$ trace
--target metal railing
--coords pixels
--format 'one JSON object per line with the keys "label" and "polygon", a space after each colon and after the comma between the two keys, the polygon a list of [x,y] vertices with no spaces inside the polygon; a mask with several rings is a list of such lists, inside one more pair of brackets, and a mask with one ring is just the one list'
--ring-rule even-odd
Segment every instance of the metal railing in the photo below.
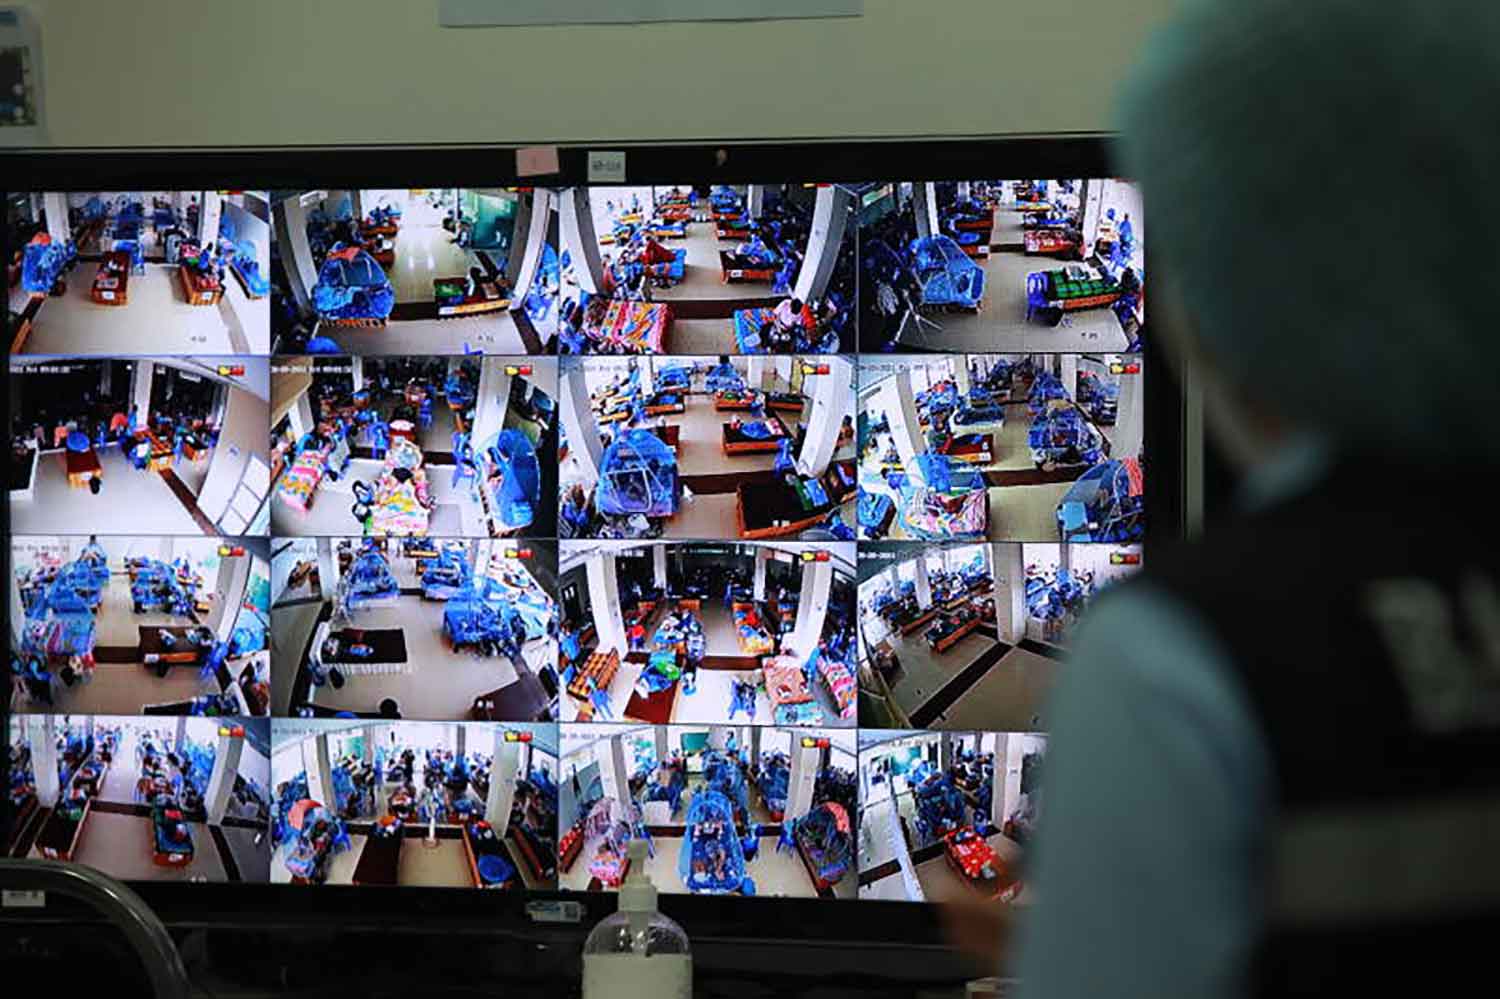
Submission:
{"label": "metal railing", "polygon": [[137,894],[125,885],[89,867],[65,862],[32,859],[20,860],[0,858],[0,889],[7,891],[34,891],[71,898],[92,907],[122,931],[142,962],[156,999],[189,999],[190,981],[178,950],[162,922]]}

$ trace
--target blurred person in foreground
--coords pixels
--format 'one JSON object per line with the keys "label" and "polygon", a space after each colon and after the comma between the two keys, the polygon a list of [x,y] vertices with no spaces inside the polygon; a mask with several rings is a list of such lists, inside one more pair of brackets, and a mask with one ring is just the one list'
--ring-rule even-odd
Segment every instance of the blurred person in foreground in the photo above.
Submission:
{"label": "blurred person in foreground", "polygon": [[1500,289],[1500,256],[1485,223],[1500,216],[1500,4],[1493,0],[1208,0],[1192,4],[1148,49],[1125,90],[1120,146],[1123,172],[1142,184],[1153,263],[1154,336],[1205,385],[1207,418],[1218,443],[1244,472],[1238,514],[1193,543],[1151,549],[1145,574],[1101,597],[1083,625],[1053,698],[1044,808],[1027,881],[1037,900],[1009,925],[998,910],[949,910],[960,945],[985,933],[1026,997],[1458,994],[1457,983],[1492,981],[1493,948],[1500,939],[1500,570],[1492,487],[1500,454],[1500,351],[1492,305]]}

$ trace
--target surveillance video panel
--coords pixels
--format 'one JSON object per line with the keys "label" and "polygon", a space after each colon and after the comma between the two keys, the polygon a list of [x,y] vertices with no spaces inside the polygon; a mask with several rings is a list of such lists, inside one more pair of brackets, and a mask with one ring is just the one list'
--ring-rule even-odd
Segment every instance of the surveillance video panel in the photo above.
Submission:
{"label": "surveillance video panel", "polygon": [[853,728],[857,720],[854,545],[846,543],[732,542],[563,542],[559,591],[562,610],[559,668],[563,681],[560,716],[563,722],[624,721],[658,724],[687,723]]}
{"label": "surveillance video panel", "polygon": [[266,539],[153,536],[24,536],[11,539],[13,637],[11,711],[32,713],[265,717],[270,712],[271,668],[268,636],[270,576],[269,546]]}
{"label": "surveillance video panel", "polygon": [[349,719],[274,720],[269,880],[276,884],[386,886],[522,891],[554,889],[556,884],[559,779],[556,726],[515,723],[380,721]]}
{"label": "surveillance video panel", "polygon": [[1140,190],[1132,183],[1116,179],[1088,179],[891,182],[862,185],[858,190],[860,352],[1139,352],[1145,317],[1145,250]]}
{"label": "surveillance video panel", "polygon": [[851,354],[855,349],[856,260],[853,192],[830,183],[745,185],[583,186],[559,190],[561,271],[560,351],[573,354]]}
{"label": "surveillance video panel", "polygon": [[859,359],[858,464],[861,539],[1053,541],[1128,544],[1141,541],[1146,525],[1144,441],[1145,406],[1144,365],[1139,355],[1094,354],[955,354],[936,356],[863,356]]}
{"label": "surveillance video panel", "polygon": [[271,568],[276,587],[271,616],[279,655],[273,699],[276,715],[307,718],[348,717],[429,720],[546,721],[557,717],[558,692],[557,542],[469,538],[347,537],[294,539],[281,543]]}
{"label": "surveillance video panel", "polygon": [[1031,732],[983,731],[860,730],[858,755],[860,900],[950,903],[981,900],[1008,907],[1025,907],[1034,900],[1024,871],[1040,811],[1047,736]]}
{"label": "surveillance video panel", "polygon": [[559,531],[560,538],[650,539],[655,538],[853,540],[855,486],[853,393],[856,369],[852,357],[810,355],[766,357],[721,355],[694,357],[589,357],[560,359],[563,429]]}
{"label": "surveillance video panel", "polygon": [[10,527],[16,533],[59,534],[86,532],[127,535],[265,536],[270,523],[266,500],[269,466],[264,436],[268,418],[268,360],[262,357],[162,356],[125,358],[14,356],[10,358],[12,457],[10,463]]}
{"label": "surveillance video panel", "polygon": [[355,531],[370,537],[442,536],[488,538],[551,537],[556,531],[557,360],[544,357],[452,356],[374,357],[309,355],[274,359],[271,380],[275,404],[270,415],[271,522],[277,536],[339,536]]}
{"label": "surveillance video panel", "polygon": [[632,870],[631,839],[646,838],[645,870],[662,893],[850,899],[857,896],[856,841],[856,735],[854,731],[724,725],[561,725],[562,791],[559,802],[559,890],[592,892],[617,890]]}
{"label": "surveillance video panel", "polygon": [[1044,731],[1048,697],[1073,630],[1099,593],[1131,576],[1143,566],[1139,545],[959,542],[869,542],[859,545],[857,622],[863,665],[860,708],[860,728],[967,730],[986,724],[1018,731]]}
{"label": "surveillance video panel", "polygon": [[270,213],[265,191],[34,192],[12,194],[7,204],[7,242],[14,254],[9,280],[11,354],[102,356],[137,354],[267,354],[269,350]]}
{"label": "surveillance video panel", "polygon": [[6,855],[81,863],[123,881],[266,882],[270,873],[268,830],[272,806],[269,719],[230,717],[152,717],[51,713],[12,715],[7,738],[12,812]]}
{"label": "surveillance video panel", "polygon": [[274,304],[271,333],[276,354],[344,353],[374,356],[429,354],[544,355],[554,353],[558,326],[557,195],[541,187],[463,188],[278,191],[274,193],[276,276],[270,290]]}

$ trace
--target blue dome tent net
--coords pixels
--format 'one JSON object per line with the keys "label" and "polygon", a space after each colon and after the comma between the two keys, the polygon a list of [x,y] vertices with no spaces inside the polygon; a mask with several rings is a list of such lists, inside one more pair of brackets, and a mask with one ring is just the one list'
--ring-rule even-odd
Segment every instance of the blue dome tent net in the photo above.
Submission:
{"label": "blue dome tent net", "polygon": [[362,604],[393,597],[399,595],[400,587],[391,570],[387,559],[382,552],[368,548],[357,555],[349,573],[349,603],[352,608]]}
{"label": "blue dome tent net", "polygon": [[985,287],[985,271],[967,256],[953,239],[947,236],[936,235],[913,240],[909,248],[912,266],[921,290],[921,303],[928,306],[955,306],[972,309],[977,308],[983,299]]}
{"label": "blue dome tent net", "polygon": [[1138,463],[1128,459],[1105,461],[1092,467],[1071,485],[1057,507],[1057,516],[1061,540],[1069,542],[1121,543],[1141,540],[1144,532],[1144,497]]}
{"label": "blue dome tent net", "polygon": [[340,243],[333,246],[320,269],[312,294],[314,307],[324,319],[386,319],[392,311],[395,303],[395,293],[385,272],[370,254],[363,250]]}
{"label": "blue dome tent net", "polygon": [[514,529],[532,524],[536,504],[540,497],[540,465],[533,443],[523,431],[506,428],[485,443],[482,453],[486,455],[492,470],[488,480],[496,516],[504,527]]}
{"label": "blue dome tent net", "polygon": [[724,795],[712,790],[703,790],[694,795],[689,805],[686,818],[686,830],[679,858],[679,872],[687,889],[694,893],[730,893],[740,889],[745,879],[745,865],[742,842],[735,829],[730,802]]}
{"label": "blue dome tent net", "polygon": [[676,457],[666,443],[647,430],[624,430],[603,453],[596,495],[596,508],[606,516],[639,515],[650,517],[669,517],[677,513],[680,496],[680,485]]}
{"label": "blue dome tent net", "polygon": [[76,251],[71,241],[63,245],[47,242],[32,242],[24,248],[22,267],[22,287],[31,294],[45,294],[49,292],[66,267],[76,256]]}
{"label": "blue dome tent net", "polygon": [[705,785],[708,789],[724,795],[735,806],[736,814],[748,816],[748,792],[745,777],[738,763],[726,755],[713,751],[705,759],[704,771]]}

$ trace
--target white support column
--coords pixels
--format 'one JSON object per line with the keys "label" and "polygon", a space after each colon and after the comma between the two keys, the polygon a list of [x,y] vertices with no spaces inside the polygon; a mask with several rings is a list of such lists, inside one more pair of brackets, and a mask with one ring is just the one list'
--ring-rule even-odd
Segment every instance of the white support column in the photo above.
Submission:
{"label": "white support column", "polygon": [[600,777],[604,795],[615,802],[614,819],[629,821],[633,799],[629,787],[630,771],[625,760],[623,736],[614,735],[601,741],[596,757],[599,763]]}
{"label": "white support column", "polygon": [[998,754],[994,781],[996,794],[1001,800],[997,803],[998,809],[997,824],[1002,823],[1006,817],[1016,810],[1020,803],[1025,734],[1012,732],[1000,734],[999,738],[1006,743],[1006,766],[1002,771],[998,766]]}
{"label": "white support column", "polygon": [[132,401],[137,408],[141,428],[147,427],[150,417],[150,405],[154,366],[153,362],[145,359],[137,359],[135,363],[132,391]]}
{"label": "white support column", "polygon": [[66,194],[61,192],[45,192],[43,196],[47,231],[53,243],[63,245],[72,238]]}
{"label": "white support column", "polygon": [[654,382],[654,366],[653,359],[649,356],[642,356],[635,359],[634,363],[639,374],[638,376],[640,388],[643,395],[648,398],[655,393]]}
{"label": "white support column", "polygon": [[12,585],[7,587],[9,598],[9,626],[12,649],[19,649],[23,647],[24,624],[26,615],[24,605],[21,598],[19,585]]}
{"label": "white support column", "polygon": [[806,436],[797,458],[797,471],[804,476],[820,476],[827,470],[837,449],[837,443],[843,419],[853,408],[853,377],[851,361],[841,357],[828,357],[829,374],[812,377],[812,402],[808,415]]}
{"label": "white support column", "polygon": [[317,735],[305,740],[302,745],[304,767],[308,786],[309,797],[337,813],[340,804],[333,799],[334,787],[327,735]]}
{"label": "white support column", "polygon": [[921,477],[915,458],[927,450],[914,400],[909,369],[903,368],[896,373],[882,394],[893,440],[906,474],[915,478]]}
{"label": "white support column", "polygon": [[214,589],[214,601],[206,622],[220,641],[229,641],[249,582],[253,560],[247,557],[221,559]]}
{"label": "white support column", "polygon": [[359,189],[353,189],[348,192],[350,199],[353,218],[357,223],[361,221],[365,218],[363,192]]}
{"label": "white support column", "polygon": [[186,741],[187,716],[178,716],[176,719],[174,738],[172,745],[172,750],[181,755],[185,749]]}
{"label": "white support column", "polygon": [[[162,561],[168,563],[172,561],[175,548],[174,539],[171,537],[161,537],[158,542],[158,558]],[[223,563],[221,559],[221,567]]]}
{"label": "white support column", "polygon": [[1070,399],[1077,400],[1077,387],[1078,355],[1074,354],[1063,354],[1058,356],[1058,376]]}
{"label": "white support column", "polygon": [[1004,772],[1010,757],[1010,743],[1005,732],[980,732],[980,753],[989,750],[995,758],[995,770],[996,780],[990,781],[990,800],[978,802],[978,808],[990,817],[990,823],[998,829],[1005,824],[1005,794],[999,779]]}
{"label": "white support column", "polygon": [[763,215],[764,185],[753,184],[747,186],[746,203],[746,210],[750,219],[757,220]]}
{"label": "white support column", "polygon": [[913,184],[913,208],[915,217],[918,238],[926,238],[939,234],[935,185],[930,182]]}
{"label": "white support column", "polygon": [[752,355],[748,358],[747,369],[747,384],[751,389],[764,389],[765,373],[767,367],[765,355]]}
{"label": "white support column", "polygon": [[792,743],[786,807],[783,821],[791,821],[807,814],[812,808],[813,795],[819,762],[820,750],[816,748],[804,748],[798,735],[792,735]]}
{"label": "white support column", "polygon": [[1026,620],[1025,597],[1025,570],[1021,545],[1016,543],[993,543],[991,547],[991,571],[994,578],[994,600],[997,617],[997,628],[1001,642],[1015,645],[1024,637]]}
{"label": "white support column", "polygon": [[654,726],[653,733],[657,758],[658,762],[666,760],[670,752],[670,747],[668,737],[668,728],[664,725]]}
{"label": "white support column", "polygon": [[753,725],[749,730],[749,742],[750,746],[749,763],[752,771],[758,771],[759,767],[762,736],[762,727]]}
{"label": "white support column", "polygon": [[957,184],[957,197],[961,200],[965,200],[969,198],[971,194],[971,183],[968,181],[959,181]]}
{"label": "white support column", "polygon": [[272,225],[291,294],[301,315],[310,315],[313,311],[310,291],[316,283],[318,273],[307,238],[307,212],[299,197],[293,196],[282,201],[272,213]]}
{"label": "white support column", "polygon": [[362,391],[366,386],[364,371],[363,359],[362,355],[352,355],[349,359],[352,388],[354,392]]}
{"label": "white support column", "polygon": [[803,659],[810,655],[821,637],[830,597],[833,568],[832,562],[811,562],[803,564],[803,576],[796,625],[789,639],[783,642],[783,651]]}
{"label": "white support column", "polygon": [[561,379],[560,391],[562,396],[560,411],[571,458],[576,458],[582,467],[582,478],[587,483],[595,483],[599,480],[603,449],[597,424],[581,364],[565,366]]}
{"label": "white support column", "polygon": [[966,398],[971,386],[970,372],[966,355],[952,355],[949,359],[955,383],[961,398]]}
{"label": "white support column", "polygon": [[667,560],[667,546],[662,543],[657,543],[652,546],[653,570],[653,580],[655,586],[664,590],[668,583]]}
{"label": "white support column", "polygon": [[[39,716],[36,723],[29,725],[33,772],[39,801],[47,808],[57,805],[61,791],[58,770],[57,738],[60,726],[56,715]],[[16,723],[26,723],[29,719],[23,715],[17,715]]]}
{"label": "white support column", "polygon": [[507,277],[511,280],[513,289],[512,300],[514,309],[524,308],[524,303],[539,273],[547,241],[547,232],[553,207],[553,193],[549,188],[533,188],[529,205],[523,200],[518,209],[511,253],[507,261]]}
{"label": "white support column", "polygon": [[325,600],[331,601],[339,583],[338,561],[335,555],[333,539],[329,537],[319,537],[315,540],[320,592]]}
{"label": "white support column", "polygon": [[818,188],[811,229],[805,255],[794,286],[794,296],[804,302],[821,301],[833,273],[847,226],[852,202],[852,195],[842,187],[830,185]]}
{"label": "white support column", "polygon": [[502,839],[508,830],[521,759],[521,742],[505,742],[505,729],[498,726],[494,730],[494,736],[489,790],[485,805],[485,819]]}
{"label": "white support column", "polygon": [[619,599],[615,557],[612,553],[596,552],[589,555],[585,563],[588,581],[590,602],[598,635],[598,651],[607,653],[613,647],[623,659],[629,650]]}
{"label": "white support column", "polygon": [[290,426],[294,435],[299,439],[304,435],[312,431],[316,425],[309,395],[305,392],[297,398],[288,413]]}
{"label": "white support column", "polygon": [[925,611],[933,605],[927,562],[927,557],[924,552],[916,558],[914,579],[915,587],[915,594],[919,609]]}
{"label": "white support column", "polygon": [[219,729],[214,763],[204,800],[208,823],[213,826],[222,824],[232,793],[235,779],[238,773],[244,745],[243,729],[229,724],[222,724]]}
{"label": "white support column", "polygon": [[1142,445],[1144,421],[1144,394],[1141,375],[1122,374],[1120,378],[1116,422],[1112,436],[1112,456],[1118,458],[1140,456]]}
{"label": "white support column", "polygon": [[597,294],[604,285],[604,275],[598,240],[593,221],[589,189],[581,186],[563,191],[559,200],[559,218],[562,244],[571,249],[572,264],[579,286],[586,292]]}
{"label": "white support column", "polygon": [[219,230],[222,211],[222,199],[217,191],[204,191],[201,196],[199,218],[199,246],[206,246],[210,243],[217,243],[219,236]]}
{"label": "white support column", "polygon": [[766,563],[771,550],[757,547],[755,551],[752,579],[752,591],[753,599],[757,602],[763,601],[765,597],[767,569]]}
{"label": "white support column", "polygon": [[[486,357],[482,360],[479,384],[476,394],[476,408],[474,434],[474,443],[477,445],[503,428],[509,404],[512,378],[506,374],[504,360],[496,357]],[[570,435],[569,444],[573,443]]]}

